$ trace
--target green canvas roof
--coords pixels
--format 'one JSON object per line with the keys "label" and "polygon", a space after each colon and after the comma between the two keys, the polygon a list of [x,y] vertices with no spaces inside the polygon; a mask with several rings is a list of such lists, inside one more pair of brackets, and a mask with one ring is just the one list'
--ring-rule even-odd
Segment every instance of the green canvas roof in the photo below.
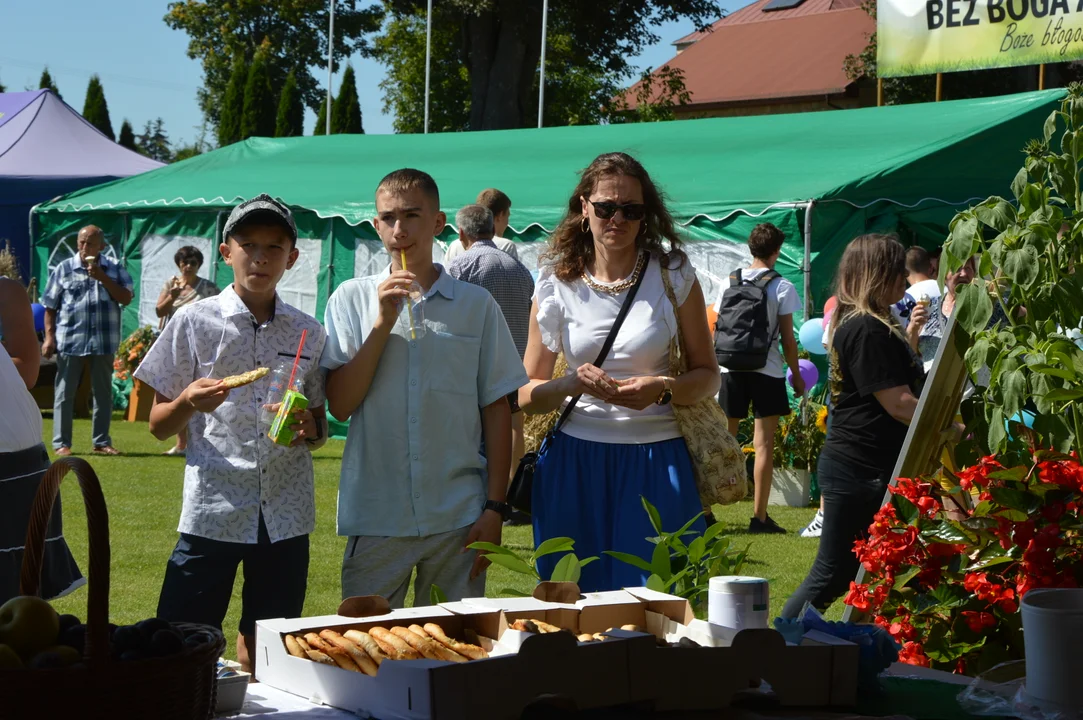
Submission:
{"label": "green canvas roof", "polygon": [[755,216],[777,203],[836,200],[862,208],[883,199],[905,206],[933,201],[956,206],[989,194],[1004,193],[1021,162],[1022,141],[1040,133],[1042,119],[1057,105],[1063,89],[994,98],[818,113],[676,121],[661,123],[419,135],[346,135],[276,139],[254,138],[141,175],[75,192],[39,208],[38,213],[125,210],[226,208],[264,191],[295,207],[307,208],[321,217],[339,217],[356,226],[374,215],[373,191],[384,174],[399,167],[417,167],[432,174],[441,188],[442,206],[447,212],[472,202],[481,187],[499,187],[513,199],[512,228],[519,233],[534,225],[550,230],[558,223],[579,171],[601,152],[623,150],[640,159],[669,196],[671,213],[684,224],[696,218],[719,221],[739,210]]}

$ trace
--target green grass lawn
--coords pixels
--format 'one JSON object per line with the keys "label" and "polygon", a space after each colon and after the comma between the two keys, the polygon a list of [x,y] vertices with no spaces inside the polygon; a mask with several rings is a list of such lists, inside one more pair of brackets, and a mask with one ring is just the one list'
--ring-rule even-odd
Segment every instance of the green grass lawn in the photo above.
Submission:
{"label": "green grass lawn", "polygon": [[[88,457],[102,483],[109,510],[111,553],[111,620],[121,625],[154,616],[165,566],[177,538],[176,529],[180,512],[184,459],[159,455],[173,443],[158,442],[150,434],[145,423],[129,423],[115,417],[111,430],[115,445],[126,454],[120,457]],[[748,500],[731,507],[715,507],[716,517],[741,546],[751,541],[751,550],[745,573],[770,579],[773,615],[779,612],[784,601],[803,579],[815,554],[818,541],[800,538],[797,533],[810,521],[814,508],[771,508],[771,514],[790,534],[745,536],[752,505]],[[335,535],[336,495],[343,443],[333,440],[314,454],[316,486],[317,527],[311,539],[311,558],[308,590],[304,612],[307,616],[334,613],[340,601],[340,566],[345,540]],[[87,568],[87,538],[85,514],[76,482],[65,481],[63,488],[65,535],[81,568]],[[493,596],[505,587],[530,592],[531,584],[526,577],[495,566],[488,571],[488,593]],[[505,528],[504,544],[526,556],[533,550],[530,527]],[[240,609],[241,576],[239,572],[225,626],[231,656]],[[86,616],[86,588],[54,603],[59,612]],[[77,455],[90,452],[90,420],[75,420],[73,450]],[[48,445],[53,423],[46,417],[44,434]],[[830,616],[838,617],[842,610],[836,606]]]}

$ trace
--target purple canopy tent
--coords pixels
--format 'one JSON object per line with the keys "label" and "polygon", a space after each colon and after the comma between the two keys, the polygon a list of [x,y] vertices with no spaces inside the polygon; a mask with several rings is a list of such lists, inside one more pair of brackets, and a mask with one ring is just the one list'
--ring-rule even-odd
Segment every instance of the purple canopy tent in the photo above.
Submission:
{"label": "purple canopy tent", "polygon": [[31,276],[29,217],[31,208],[37,204],[78,189],[155,169],[162,164],[124,148],[110,140],[49,90],[0,94],[0,247],[6,239],[10,242],[25,278]]}

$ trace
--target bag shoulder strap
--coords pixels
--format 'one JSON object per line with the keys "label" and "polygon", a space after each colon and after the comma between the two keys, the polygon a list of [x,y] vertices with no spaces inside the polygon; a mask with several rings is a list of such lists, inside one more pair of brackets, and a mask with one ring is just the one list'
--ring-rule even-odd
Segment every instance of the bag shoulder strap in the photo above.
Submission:
{"label": "bag shoulder strap", "polygon": [[[612,348],[616,337],[628,313],[636,295],[649,267],[650,259],[649,255],[639,276],[629,290],[622,304],[612,327],[604,342],[600,352],[594,364],[597,368],[601,368],[602,364]],[[560,415],[550,434],[555,434],[567,420],[583,394],[579,394],[573,397]]]}
{"label": "bag shoulder strap", "polygon": [[742,270],[738,268],[731,273],[729,277],[730,283],[730,287],[739,287],[742,283]]}
{"label": "bag shoulder strap", "polygon": [[761,290],[765,290],[770,283],[771,282],[776,279],[782,277],[780,273],[772,269],[765,272],[751,283]]}

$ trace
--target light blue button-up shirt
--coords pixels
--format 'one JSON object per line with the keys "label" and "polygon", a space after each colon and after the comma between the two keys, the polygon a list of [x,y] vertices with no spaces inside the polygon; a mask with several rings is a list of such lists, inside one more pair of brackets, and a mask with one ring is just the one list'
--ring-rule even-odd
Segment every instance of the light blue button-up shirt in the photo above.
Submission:
{"label": "light blue button-up shirt", "polygon": [[[498,305],[485,289],[455,280],[438,264],[439,276],[424,298],[424,334],[411,341],[408,325],[398,322],[388,340],[365,399],[351,417],[343,458],[338,499],[338,534],[348,536],[427,536],[462,528],[477,521],[487,497],[486,463],[479,451],[482,438],[481,409],[529,382],[510,332]],[[342,366],[356,355],[379,315],[378,286],[390,275],[390,267],[380,274],[346,281],[333,294],[326,305],[325,326],[329,335],[320,366],[329,370]]]}

